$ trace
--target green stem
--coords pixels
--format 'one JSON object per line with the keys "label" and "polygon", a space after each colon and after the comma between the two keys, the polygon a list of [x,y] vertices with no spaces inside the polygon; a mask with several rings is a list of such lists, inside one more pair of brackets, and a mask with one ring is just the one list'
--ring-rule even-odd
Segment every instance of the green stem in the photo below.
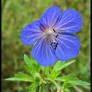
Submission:
{"label": "green stem", "polygon": [[56,87],[58,91],[60,87],[59,86],[56,82],[48,78],[45,78],[50,81],[56,86]]}

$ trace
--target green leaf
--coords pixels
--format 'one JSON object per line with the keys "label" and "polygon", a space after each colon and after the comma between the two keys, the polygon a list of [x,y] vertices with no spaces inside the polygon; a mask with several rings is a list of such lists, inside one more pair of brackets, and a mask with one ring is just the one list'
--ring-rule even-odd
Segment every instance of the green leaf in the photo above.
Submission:
{"label": "green leaf", "polygon": [[52,71],[50,75],[47,77],[49,77],[54,80],[54,78],[55,80],[57,76],[60,75],[61,71]]}
{"label": "green leaf", "polygon": [[24,65],[24,69],[29,73],[32,75],[34,75],[35,71],[35,66],[33,62],[32,63],[32,59],[31,61],[27,55],[24,55],[24,60],[26,65]]}
{"label": "green leaf", "polygon": [[34,82],[35,83],[33,83],[29,86],[25,88],[29,90],[28,92],[36,92],[36,91],[38,84]]}
{"label": "green leaf", "polygon": [[67,62],[58,61],[55,66],[54,65],[53,71],[59,71],[65,68],[75,62],[75,60]]}
{"label": "green leaf", "polygon": [[51,84],[50,87],[51,92],[54,92],[55,90],[55,85],[53,84]]}
{"label": "green leaf", "polygon": [[45,67],[45,73],[48,77],[49,75],[49,66],[47,67]]}
{"label": "green leaf", "polygon": [[45,85],[43,84],[41,85],[40,86],[40,91],[38,92],[44,92],[45,90]]}
{"label": "green leaf", "polygon": [[36,83],[39,83],[41,81],[41,77],[39,73],[35,73],[34,79]]}
{"label": "green leaf", "polygon": [[66,88],[65,89],[64,87],[63,92],[70,92],[72,91]]}
{"label": "green leaf", "polygon": [[24,55],[24,59],[26,64],[30,67],[30,65],[34,64],[35,65],[39,64],[33,59],[31,61],[30,59],[25,53]]}
{"label": "green leaf", "polygon": [[[79,85],[90,85],[90,83],[80,80],[73,75],[75,74],[69,74],[69,75],[61,77],[58,77],[54,80],[61,82],[59,81],[66,83],[64,85],[68,87],[70,86]],[[70,84],[70,85],[69,86],[69,84]]]}
{"label": "green leaf", "polygon": [[41,67],[42,73],[42,77],[48,77],[50,73],[50,67],[49,66],[47,67],[42,67],[44,66]]}
{"label": "green leaf", "polygon": [[5,80],[14,81],[24,81],[29,82],[33,82],[34,79],[30,76],[24,73],[20,72],[17,74],[15,74],[15,77],[5,79]]}
{"label": "green leaf", "polygon": [[[39,92],[48,92],[48,90],[50,87],[50,85],[46,84],[42,84],[41,83]],[[37,90],[37,92],[38,92],[38,91]]]}
{"label": "green leaf", "polygon": [[24,65],[24,67],[25,71],[31,75],[32,75],[32,71],[29,69],[31,68],[26,65]]}
{"label": "green leaf", "polygon": [[73,80],[68,82],[71,83],[73,85],[90,85],[90,83],[77,79]]}
{"label": "green leaf", "polygon": [[34,76],[35,73],[40,71],[40,65],[34,60],[32,59],[31,61],[27,55],[24,55],[24,60],[26,65],[24,67],[25,70],[33,76]]}
{"label": "green leaf", "polygon": [[46,78],[47,81],[49,81],[55,85],[58,90],[59,88],[59,86],[56,81],[51,79],[52,78]]}
{"label": "green leaf", "polygon": [[32,62],[27,55],[24,55],[24,60],[27,66],[30,67],[32,66],[30,65],[34,64]]}
{"label": "green leaf", "polygon": [[66,81],[65,77],[58,77],[54,80],[59,81],[63,82]]}

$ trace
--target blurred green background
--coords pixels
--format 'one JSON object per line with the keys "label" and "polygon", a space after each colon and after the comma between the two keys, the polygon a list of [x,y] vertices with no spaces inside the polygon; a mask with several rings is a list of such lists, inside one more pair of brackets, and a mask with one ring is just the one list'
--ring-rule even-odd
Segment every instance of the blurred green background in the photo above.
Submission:
{"label": "blurred green background", "polygon": [[[4,79],[12,76],[19,71],[23,71],[23,67],[24,61],[23,59],[24,53],[28,55],[30,58],[34,58],[32,56],[32,51],[31,51],[33,46],[29,46],[23,45],[20,38],[21,30],[28,24],[29,24],[35,20],[40,19],[41,16],[45,11],[48,7],[53,6],[58,6],[62,8],[62,11],[67,9],[69,8],[74,9],[80,12],[82,16],[83,20],[83,26],[80,32],[76,34],[80,39],[81,44],[80,53],[78,57],[74,59],[77,61],[77,62],[71,65],[67,68],[64,71],[65,74],[70,74],[68,73],[74,72],[76,73],[78,78],[84,81],[90,82],[90,0],[2,0],[2,92],[27,92],[23,89],[29,84],[25,83],[15,82],[5,81]],[[86,86],[87,87],[81,87],[82,91],[71,91],[74,92],[90,92],[90,88]]]}

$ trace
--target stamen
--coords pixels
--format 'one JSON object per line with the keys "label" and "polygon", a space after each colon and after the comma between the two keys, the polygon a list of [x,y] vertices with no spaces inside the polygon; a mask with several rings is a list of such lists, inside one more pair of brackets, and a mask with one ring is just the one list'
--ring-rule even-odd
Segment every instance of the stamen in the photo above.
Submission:
{"label": "stamen", "polygon": [[52,30],[55,32],[56,32],[54,29]]}
{"label": "stamen", "polygon": [[54,49],[56,50],[58,43],[56,42],[52,42],[51,44]]}
{"label": "stamen", "polygon": [[58,33],[54,30],[56,29],[49,29],[45,31],[45,35],[48,40],[48,45],[52,45],[50,46],[54,47],[52,48],[56,50],[58,44],[57,41]]}
{"label": "stamen", "polygon": [[57,39],[58,35],[57,33],[56,37]]}

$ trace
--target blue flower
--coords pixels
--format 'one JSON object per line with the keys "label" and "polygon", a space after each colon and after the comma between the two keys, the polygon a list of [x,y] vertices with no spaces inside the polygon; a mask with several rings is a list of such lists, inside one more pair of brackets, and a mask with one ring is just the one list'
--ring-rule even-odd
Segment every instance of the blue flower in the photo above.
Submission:
{"label": "blue flower", "polygon": [[79,55],[80,45],[80,40],[74,35],[71,33],[78,32],[79,32],[83,24],[82,18],[79,12],[76,11],[72,9],[68,9],[64,11],[61,14],[61,9],[59,7],[53,6],[49,8],[48,8],[44,14],[42,15],[40,20],[37,20],[30,24],[25,27],[24,28],[21,33],[21,39],[23,43],[24,44],[28,46],[31,45],[36,42],[36,43],[32,50],[32,54],[36,61],[41,65],[45,67],[53,64],[57,61],[55,60],[58,59],[62,61],[65,61],[75,57]]}

